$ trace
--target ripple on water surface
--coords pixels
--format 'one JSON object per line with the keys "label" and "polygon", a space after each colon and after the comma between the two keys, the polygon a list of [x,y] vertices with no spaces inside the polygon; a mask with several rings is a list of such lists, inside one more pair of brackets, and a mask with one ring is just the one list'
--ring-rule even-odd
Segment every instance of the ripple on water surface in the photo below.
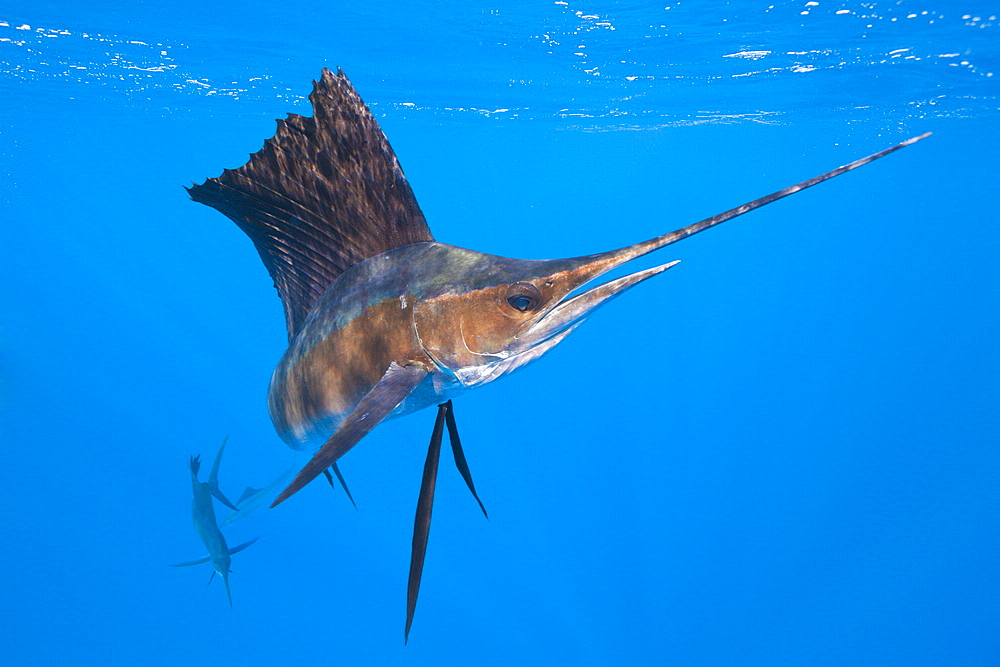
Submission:
{"label": "ripple on water surface", "polygon": [[[716,122],[788,123],[800,115],[866,120],[995,114],[998,110],[998,16],[977,10],[974,2],[945,12],[921,2],[790,2],[730,4],[558,2],[515,9],[472,9],[457,3],[410,2],[405,22],[348,2],[340,21],[353,29],[328,49],[314,53],[294,42],[294,33],[310,29],[306,24],[259,26],[260,34],[219,35],[194,26],[184,35],[157,31],[155,23],[137,23],[128,34],[105,29],[99,18],[67,20],[65,24],[39,24],[0,15],[0,84],[6,89],[0,109],[94,97],[109,102],[108,111],[139,107],[165,114],[191,111],[240,114],[301,107],[309,86],[301,79],[300,64],[314,58],[317,67],[342,65],[358,83],[377,116],[437,115],[560,121],[568,125],[605,129]],[[414,49],[416,33],[421,36],[419,53]],[[298,54],[294,67],[288,54]]]}

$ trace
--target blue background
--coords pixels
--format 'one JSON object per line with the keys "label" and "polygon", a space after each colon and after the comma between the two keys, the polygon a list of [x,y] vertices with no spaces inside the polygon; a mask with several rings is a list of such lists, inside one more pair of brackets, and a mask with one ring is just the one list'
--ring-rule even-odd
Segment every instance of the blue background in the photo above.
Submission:
{"label": "blue background", "polygon": [[[1000,663],[998,363],[997,186],[1000,181],[998,5],[985,2],[577,2],[210,3],[14,2],[0,10],[0,408],[1,412],[0,660],[6,664],[378,664],[987,665]],[[209,568],[167,568],[205,553],[190,523],[189,454],[210,458],[229,435],[220,483],[231,497],[301,463],[275,436],[265,410],[266,385],[286,342],[281,305],[251,244],[226,217],[189,201],[181,187],[238,166],[274,132],[274,117],[310,111],[304,98],[322,66],[343,67],[383,125],[438,240],[491,253],[530,258],[575,256],[618,247],[667,232],[929,130],[935,136],[890,157],[640,260],[642,267],[679,258],[684,263],[608,305],[537,365],[455,401],[472,473],[492,519],[485,521],[444,455],[424,580],[409,646],[402,641],[410,534],[432,411],[383,424],[342,462],[360,510],[319,481],[278,509],[226,529],[231,545],[261,535],[258,543],[233,558],[233,611],[217,581],[206,590]]]}

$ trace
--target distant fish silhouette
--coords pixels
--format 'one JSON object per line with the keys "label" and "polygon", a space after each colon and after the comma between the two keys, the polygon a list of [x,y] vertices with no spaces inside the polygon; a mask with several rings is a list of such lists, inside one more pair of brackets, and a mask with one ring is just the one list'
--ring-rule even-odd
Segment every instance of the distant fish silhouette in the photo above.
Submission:
{"label": "distant fish silhouette", "polygon": [[218,526],[212,500],[213,496],[235,510],[236,506],[225,500],[218,488],[217,474],[225,444],[225,440],[216,456],[208,482],[199,482],[198,477],[200,466],[200,456],[192,456],[189,462],[193,487],[192,518],[196,531],[209,552],[208,556],[196,560],[170,565],[174,567],[184,567],[210,562],[214,569],[209,584],[217,571],[220,575],[225,586],[230,606],[232,602],[228,576],[230,572],[231,556],[253,544],[258,538],[249,541],[230,549]]}
{"label": "distant fish silhouette", "polygon": [[313,118],[293,114],[278,122],[277,133],[243,166],[188,189],[193,200],[212,206],[232,219],[253,241],[284,304],[289,346],[272,376],[268,399],[270,414],[278,433],[292,448],[321,448],[273,504],[282,502],[328,468],[385,419],[439,404],[419,496],[412,547],[405,637],[412,622],[428,537],[441,441],[447,426],[456,462],[470,490],[475,491],[455,425],[451,398],[465,390],[483,385],[533,361],[555,346],[599,307],[634,286],[676,265],[677,261],[642,270],[574,294],[597,277],[636,258],[884,156],[927,136],[923,135],[775,193],[665,235],[618,250],[569,259],[522,260],[499,257],[435,242],[385,135],[345,75],[324,69],[310,96]]}

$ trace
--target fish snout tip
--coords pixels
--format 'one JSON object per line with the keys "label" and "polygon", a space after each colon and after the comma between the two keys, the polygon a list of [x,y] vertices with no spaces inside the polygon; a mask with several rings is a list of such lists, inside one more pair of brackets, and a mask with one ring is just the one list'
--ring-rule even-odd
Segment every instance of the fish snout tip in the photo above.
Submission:
{"label": "fish snout tip", "polygon": [[625,277],[635,281],[628,285],[636,284],[666,271],[681,263],[681,260],[673,260],[673,261],[640,271]]}
{"label": "fish snout tip", "polygon": [[912,144],[922,140],[932,135],[934,132],[927,132],[917,136],[909,139],[905,141],[900,144],[902,146],[908,146]]}

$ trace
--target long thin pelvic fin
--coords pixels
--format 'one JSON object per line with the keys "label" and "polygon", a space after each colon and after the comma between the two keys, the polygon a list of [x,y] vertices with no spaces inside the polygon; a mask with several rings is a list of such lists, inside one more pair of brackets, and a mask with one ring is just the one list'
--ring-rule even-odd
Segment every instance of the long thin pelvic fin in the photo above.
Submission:
{"label": "long thin pelvic fin", "polygon": [[449,403],[440,404],[425,463],[415,518],[407,592],[407,614],[404,635],[404,644],[406,643],[412,622],[420,585],[431,521],[441,443]]}
{"label": "long thin pelvic fin", "polygon": [[476,491],[471,474],[460,440],[454,415],[453,402],[450,400],[444,404],[445,410],[446,424],[456,466],[472,494],[479,505],[485,517],[488,519],[488,514],[483,504]]}

